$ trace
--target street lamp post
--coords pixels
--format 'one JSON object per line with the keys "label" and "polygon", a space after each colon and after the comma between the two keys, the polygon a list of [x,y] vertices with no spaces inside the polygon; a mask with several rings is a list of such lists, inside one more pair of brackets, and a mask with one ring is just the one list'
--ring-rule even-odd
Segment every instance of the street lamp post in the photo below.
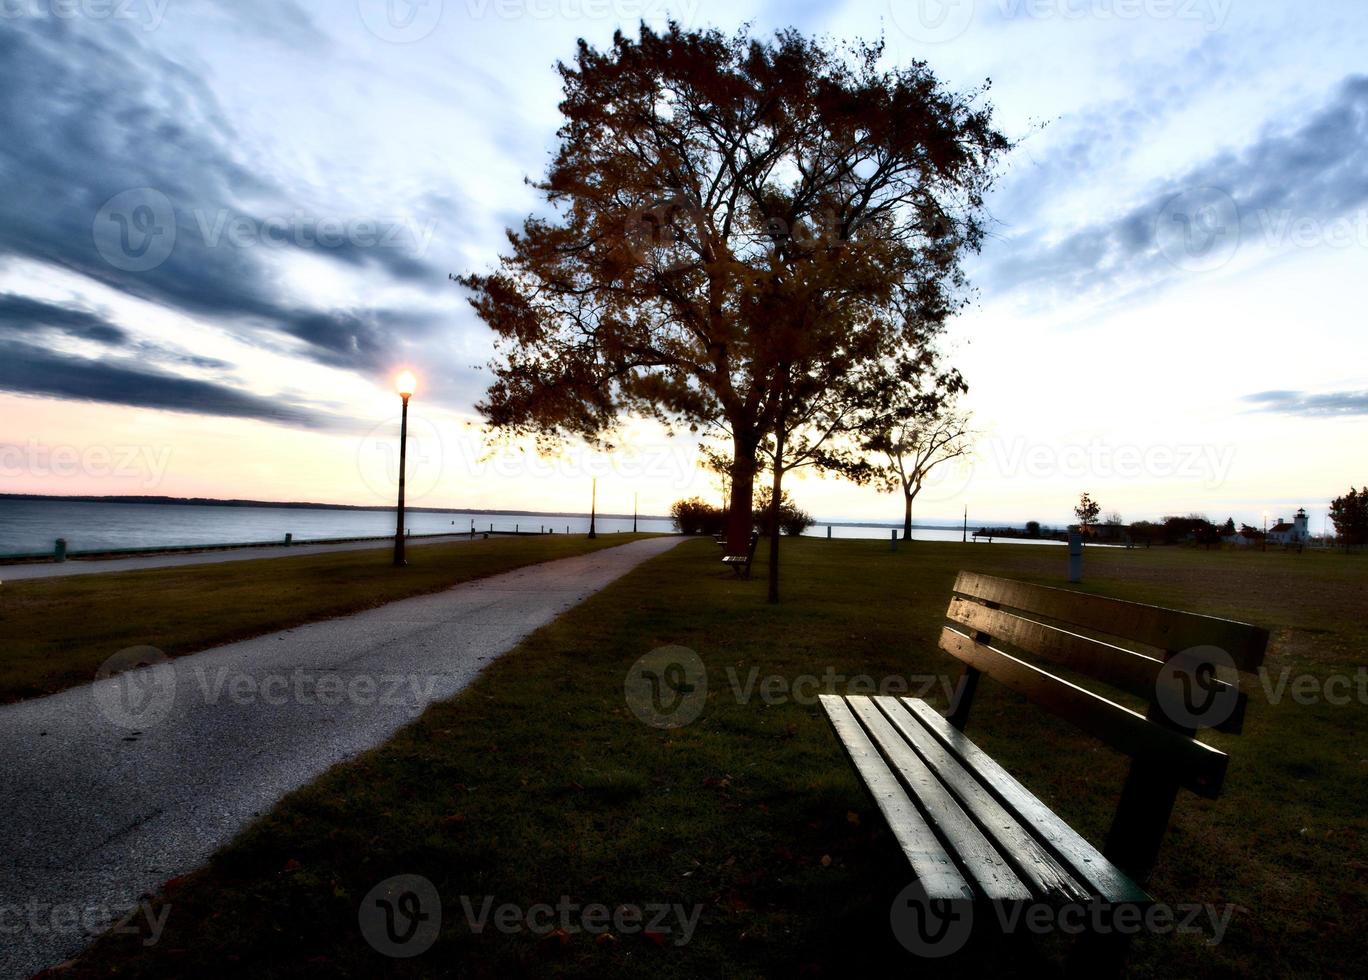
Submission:
{"label": "street lamp post", "polygon": [[633,527],[633,534],[637,534],[638,512],[639,493],[634,492],[634,504]]}
{"label": "street lamp post", "polygon": [[591,485],[591,519],[588,534],[588,539],[596,539],[595,519],[596,517],[596,478],[594,478]]}
{"label": "street lamp post", "polygon": [[405,370],[396,379],[396,387],[402,399],[401,432],[398,485],[397,515],[393,559],[393,566],[400,567],[407,565],[405,553],[405,492],[407,429],[407,420],[409,401],[416,388],[416,379],[412,372]]}

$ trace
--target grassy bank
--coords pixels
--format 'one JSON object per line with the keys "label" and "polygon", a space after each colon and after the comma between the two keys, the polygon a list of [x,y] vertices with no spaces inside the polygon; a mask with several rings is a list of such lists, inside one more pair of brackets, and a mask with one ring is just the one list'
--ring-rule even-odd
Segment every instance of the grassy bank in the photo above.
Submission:
{"label": "grassy bank", "polygon": [[[919,964],[890,938],[888,904],[907,880],[906,867],[813,703],[784,697],[803,676],[930,677],[932,700],[957,665],[933,645],[954,573],[965,567],[1058,585],[1066,558],[1059,548],[916,543],[890,555],[887,542],[786,541],[785,604],[764,605],[762,564],[754,582],[734,581],[719,571],[712,543],[692,542],[655,559],[528,639],[454,701],[435,706],[391,742],[287,798],[200,872],[171,884],[157,900],[170,906],[165,936],[149,948],[136,936],[109,936],[73,968],[74,976],[546,975],[583,976],[848,976],[881,971],[1021,975],[1051,964],[1061,949],[1050,941],[990,948],[951,963]],[[1233,753],[1225,796],[1214,802],[1182,796],[1150,890],[1163,901],[1231,905],[1234,917],[1220,945],[1194,935],[1145,938],[1134,950],[1131,973],[1144,976],[1355,974],[1368,956],[1368,908],[1364,884],[1366,708],[1270,699],[1253,690],[1245,736],[1212,738]],[[1275,631],[1268,667],[1274,683],[1284,667],[1321,679],[1358,668],[1368,637],[1368,565],[1352,556],[1096,550],[1088,552],[1086,589],[1256,622]],[[1124,776],[1124,761],[992,684],[982,686],[970,733],[1094,842],[1102,840]],[[464,903],[478,913],[486,896],[527,909],[537,904],[674,905],[702,911],[687,945],[678,929],[651,937],[626,928],[607,935],[470,928]],[[413,960],[388,960],[366,944],[358,927],[358,907],[376,883],[400,873],[426,876],[443,898],[442,930],[433,948]],[[696,721],[670,731],[648,727],[628,708],[623,683],[638,657],[668,643],[696,650],[707,668],[706,704]]]}
{"label": "grassy bank", "polygon": [[471,579],[627,542],[631,535],[604,535],[591,542],[582,535],[552,535],[411,545],[407,550],[408,567],[395,569],[385,548],[6,583],[0,587],[0,703],[39,696],[91,681],[102,663],[120,649],[141,645],[155,646],[171,657],[321,619],[354,612],[402,598],[440,590]]}

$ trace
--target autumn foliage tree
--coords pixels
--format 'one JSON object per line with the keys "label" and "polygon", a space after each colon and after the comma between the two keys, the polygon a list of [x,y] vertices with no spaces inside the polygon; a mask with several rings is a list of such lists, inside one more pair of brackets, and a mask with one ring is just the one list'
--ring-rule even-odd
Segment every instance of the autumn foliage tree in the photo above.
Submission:
{"label": "autumn foliage tree", "polygon": [[1329,514],[1336,531],[1337,536],[1346,548],[1361,546],[1368,543],[1368,487],[1358,490],[1351,486],[1347,493],[1334,499],[1330,505]]}
{"label": "autumn foliage tree", "polygon": [[509,250],[496,272],[461,277],[481,318],[497,333],[494,381],[479,408],[494,428],[553,441],[568,437],[611,443],[618,421],[631,414],[697,432],[723,432],[731,447],[728,548],[743,551],[751,528],[751,507],[759,450],[767,438],[782,461],[785,435],[834,380],[923,344],[965,298],[959,258],[982,241],[981,212],[994,161],[1009,144],[993,127],[981,91],[959,94],[943,87],[924,63],[884,68],[881,44],[835,49],[787,30],[767,40],[670,26],[662,34],[642,25],[636,38],[619,33],[603,52],[581,41],[573,63],[559,65],[564,94],[558,150],[539,188],[550,208],[509,233]]}

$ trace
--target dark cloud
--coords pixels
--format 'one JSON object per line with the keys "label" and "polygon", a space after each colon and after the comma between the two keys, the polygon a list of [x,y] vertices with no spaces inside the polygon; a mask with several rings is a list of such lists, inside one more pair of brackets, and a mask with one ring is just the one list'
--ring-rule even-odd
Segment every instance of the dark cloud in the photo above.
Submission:
{"label": "dark cloud", "polygon": [[1255,410],[1281,414],[1314,417],[1328,417],[1368,415],[1368,391],[1313,393],[1285,390],[1271,390],[1245,396],[1245,400],[1256,406]]}
{"label": "dark cloud", "polygon": [[214,382],[151,371],[132,360],[116,359],[93,360],[14,341],[0,340],[0,390],[78,400],[201,414],[246,418],[309,428],[326,428],[339,423],[309,406],[287,399],[262,397]]}
{"label": "dark cloud", "polygon": [[[303,309],[282,296],[278,281],[280,249],[297,249],[403,281],[445,284],[445,273],[425,263],[412,228],[388,240],[353,235],[351,218],[340,219],[345,232],[326,245],[313,235],[330,216],[315,215],[303,220],[303,234],[265,240],[276,219],[293,221],[299,207],[242,149],[244,144],[202,78],[178,62],[159,55],[137,32],[104,22],[96,32],[74,19],[34,16],[0,33],[0,62],[6,66],[0,98],[0,258],[7,254],[62,266],[144,300],[220,321],[245,320],[267,335],[278,330],[308,342],[307,357],[368,373],[384,368],[381,353],[394,347],[393,329],[422,322],[413,317]],[[206,231],[227,226],[248,230],[235,240]],[[382,221],[370,221],[375,229],[393,228]]]}
{"label": "dark cloud", "polygon": [[[1026,231],[987,246],[977,279],[987,294],[1002,294],[1026,287],[1044,300],[1096,293],[1118,296],[1176,273],[1219,267],[1247,244],[1279,245],[1292,222],[1331,222],[1368,205],[1368,76],[1349,76],[1323,106],[1289,129],[1268,132],[1242,151],[1220,153],[1158,188],[1114,217],[1083,226],[1059,239],[1042,230]],[[1077,164],[1083,167],[1089,159],[1086,146],[1079,146]]]}
{"label": "dark cloud", "polygon": [[30,334],[46,330],[56,331],[75,338],[96,341],[109,346],[122,346],[130,341],[126,331],[94,313],[56,306],[36,299],[4,293],[0,298],[0,331]]}

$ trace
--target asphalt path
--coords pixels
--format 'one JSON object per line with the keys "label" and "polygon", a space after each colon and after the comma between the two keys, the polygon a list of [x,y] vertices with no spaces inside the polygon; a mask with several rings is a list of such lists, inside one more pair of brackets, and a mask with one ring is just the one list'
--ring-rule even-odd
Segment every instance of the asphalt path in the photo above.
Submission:
{"label": "asphalt path", "polygon": [[196,867],[287,793],[312,781],[332,766],[382,742],[431,703],[461,692],[492,659],[641,563],[675,546],[680,538],[654,538],[476,580],[441,592],[164,661],[148,648],[135,659],[148,665],[45,698],[0,707],[0,772],[4,787],[0,812],[0,977],[25,976],[68,959],[111,923],[119,924],[129,913],[145,938],[157,932],[139,906],[140,897]]}

